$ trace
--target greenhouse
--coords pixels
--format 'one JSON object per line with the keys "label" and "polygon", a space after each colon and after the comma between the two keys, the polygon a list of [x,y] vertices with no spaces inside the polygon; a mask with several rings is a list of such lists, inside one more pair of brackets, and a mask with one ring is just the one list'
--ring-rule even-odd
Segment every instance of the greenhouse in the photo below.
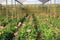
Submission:
{"label": "greenhouse", "polygon": [[60,0],[0,0],[0,40],[60,40]]}

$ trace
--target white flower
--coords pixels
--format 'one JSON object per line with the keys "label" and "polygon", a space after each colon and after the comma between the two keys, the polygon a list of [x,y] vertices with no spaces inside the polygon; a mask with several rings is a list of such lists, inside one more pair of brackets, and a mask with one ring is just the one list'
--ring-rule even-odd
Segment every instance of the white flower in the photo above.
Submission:
{"label": "white flower", "polygon": [[15,32],[14,35],[15,36],[19,33]]}
{"label": "white flower", "polygon": [[31,32],[31,30],[29,29],[25,32]]}
{"label": "white flower", "polygon": [[1,29],[5,27],[1,26],[0,26]]}
{"label": "white flower", "polygon": [[21,24],[21,22],[19,22],[17,26],[20,26]]}

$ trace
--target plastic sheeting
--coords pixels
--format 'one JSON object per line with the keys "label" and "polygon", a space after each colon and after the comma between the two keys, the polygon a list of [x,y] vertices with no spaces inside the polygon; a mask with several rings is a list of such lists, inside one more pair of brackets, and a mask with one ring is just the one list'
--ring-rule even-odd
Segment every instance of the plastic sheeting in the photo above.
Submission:
{"label": "plastic sheeting", "polygon": [[1,3],[5,1],[7,0],[0,0],[0,4]]}

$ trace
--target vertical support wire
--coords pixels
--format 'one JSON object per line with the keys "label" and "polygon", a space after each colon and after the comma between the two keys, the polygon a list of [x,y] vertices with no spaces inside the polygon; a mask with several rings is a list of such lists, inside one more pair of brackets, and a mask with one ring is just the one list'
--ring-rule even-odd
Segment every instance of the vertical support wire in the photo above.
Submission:
{"label": "vertical support wire", "polygon": [[17,22],[19,18],[19,13],[18,9],[19,11],[18,6],[19,6],[17,2],[17,10],[16,8],[17,14]]}
{"label": "vertical support wire", "polygon": [[18,4],[19,5],[18,8],[18,20],[20,18],[20,14],[21,10],[20,9],[20,5]]}
{"label": "vertical support wire", "polygon": [[[8,6],[7,3],[8,5],[8,0],[6,0],[6,18],[8,19]],[[8,21],[9,20],[7,20],[7,21]]]}
{"label": "vertical support wire", "polygon": [[[1,15],[1,8],[0,10],[0,17]],[[1,7],[1,2],[0,5]]]}
{"label": "vertical support wire", "polygon": [[[0,18],[2,15],[2,4],[0,4],[1,7],[0,12]],[[0,21],[0,23],[1,22],[3,21]],[[1,23],[0,24],[1,26]]]}
{"label": "vertical support wire", "polygon": [[50,17],[50,2],[51,0],[47,3],[49,4],[48,7],[48,14]]}
{"label": "vertical support wire", "polygon": [[[15,0],[15,9],[16,13],[15,11],[15,16],[17,20],[15,21],[19,20],[17,18],[17,2]],[[17,24],[17,23],[16,22],[16,24]]]}
{"label": "vertical support wire", "polygon": [[12,21],[13,19],[13,0],[11,0],[11,4],[12,16]]}
{"label": "vertical support wire", "polygon": [[48,13],[48,4],[45,5],[46,9],[45,7],[46,13],[47,15]]}
{"label": "vertical support wire", "polygon": [[46,6],[46,14],[49,14],[49,1]]}
{"label": "vertical support wire", "polygon": [[16,0],[15,2],[15,19],[16,17]]}
{"label": "vertical support wire", "polygon": [[50,1],[50,5],[49,14],[51,17],[51,0]]}
{"label": "vertical support wire", "polygon": [[18,5],[16,1],[16,13],[17,23],[18,21],[18,11],[17,13]]}
{"label": "vertical support wire", "polygon": [[41,6],[42,9],[41,10],[43,14],[43,10],[44,4],[42,2],[42,8]]}
{"label": "vertical support wire", "polygon": [[2,3],[1,6],[1,11],[0,15],[2,15]]}
{"label": "vertical support wire", "polygon": [[21,18],[21,13],[22,15],[21,10],[21,5],[18,3],[19,6],[17,7],[19,8],[18,11],[18,19]]}
{"label": "vertical support wire", "polygon": [[20,5],[18,3],[18,13],[17,11],[18,14],[17,16],[19,20],[20,16],[20,8],[19,7]]}
{"label": "vertical support wire", "polygon": [[54,12],[56,16],[56,0],[54,0],[54,5],[55,3],[54,8]]}

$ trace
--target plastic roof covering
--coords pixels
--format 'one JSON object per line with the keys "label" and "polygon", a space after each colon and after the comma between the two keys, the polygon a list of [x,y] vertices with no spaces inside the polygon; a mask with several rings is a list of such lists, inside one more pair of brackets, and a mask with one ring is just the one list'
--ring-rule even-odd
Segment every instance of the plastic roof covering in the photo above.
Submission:
{"label": "plastic roof covering", "polygon": [[[37,0],[39,1],[43,3],[43,4],[51,0]],[[16,0],[18,1],[21,3],[22,3],[27,0]],[[0,0],[0,4],[1,3],[5,1],[7,0]],[[15,1],[15,0],[14,0],[14,1]]]}
{"label": "plastic roof covering", "polygon": [[27,0],[17,0],[22,3]]}
{"label": "plastic roof covering", "polygon": [[[37,0],[43,3],[45,3],[51,0]],[[17,0],[22,3],[27,0]]]}
{"label": "plastic roof covering", "polygon": [[49,1],[51,0],[37,0],[43,3],[44,4]]}
{"label": "plastic roof covering", "polygon": [[1,3],[5,1],[7,0],[0,0],[0,4]]}
{"label": "plastic roof covering", "polygon": [[[22,3],[27,0],[16,0]],[[6,1],[6,0],[0,0],[0,3],[2,3],[3,2]],[[7,0],[7,1],[9,1]],[[14,0],[14,1],[16,1]]]}

